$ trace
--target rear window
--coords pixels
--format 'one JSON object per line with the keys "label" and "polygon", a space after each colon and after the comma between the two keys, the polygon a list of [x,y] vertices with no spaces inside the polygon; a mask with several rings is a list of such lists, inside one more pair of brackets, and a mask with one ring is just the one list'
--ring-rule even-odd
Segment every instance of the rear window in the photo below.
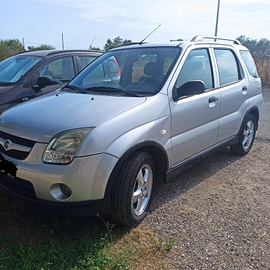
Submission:
{"label": "rear window", "polygon": [[242,57],[250,75],[256,78],[260,77],[258,75],[258,74],[254,61],[250,53],[248,52],[250,51],[240,51],[240,53]]}

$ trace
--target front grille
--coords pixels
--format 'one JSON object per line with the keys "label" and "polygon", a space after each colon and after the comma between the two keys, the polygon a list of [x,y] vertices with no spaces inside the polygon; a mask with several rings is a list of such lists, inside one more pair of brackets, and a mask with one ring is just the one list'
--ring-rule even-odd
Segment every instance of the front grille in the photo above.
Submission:
{"label": "front grille", "polygon": [[36,195],[34,189],[34,188],[31,182],[27,181],[17,177],[12,178],[12,177],[5,175],[0,175],[0,185],[9,191],[22,196],[26,198],[35,199],[36,199]]}
{"label": "front grille", "polygon": [[[35,141],[30,140],[26,139],[16,136],[8,134],[4,132],[0,131],[0,138],[4,140],[10,140],[11,142],[19,145],[28,147],[33,148],[34,144],[35,146]],[[30,152],[26,152],[12,149],[13,150],[8,150],[7,152],[1,144],[0,145],[0,152],[1,152],[7,156],[17,159],[22,160],[26,159]]]}

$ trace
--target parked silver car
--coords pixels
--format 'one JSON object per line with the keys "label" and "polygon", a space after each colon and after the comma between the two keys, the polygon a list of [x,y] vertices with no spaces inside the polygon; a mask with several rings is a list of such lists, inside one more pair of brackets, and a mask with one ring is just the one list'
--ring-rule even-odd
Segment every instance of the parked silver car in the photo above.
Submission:
{"label": "parked silver car", "polygon": [[[248,50],[237,41],[211,37],[196,36],[189,42],[173,43],[157,45],[147,44],[139,44],[118,48],[105,53],[92,63],[62,89],[11,108],[0,116],[0,151],[2,155],[2,170],[5,175],[0,175],[0,188],[12,196],[31,203],[39,204],[52,211],[62,215],[111,214],[116,221],[127,226],[137,225],[144,219],[150,206],[153,187],[158,178],[167,179],[174,177],[184,168],[209,153],[228,146],[237,154],[244,155],[250,151],[255,137],[262,103],[261,84],[254,62]],[[109,73],[104,77],[104,62],[114,64],[115,74]]]}

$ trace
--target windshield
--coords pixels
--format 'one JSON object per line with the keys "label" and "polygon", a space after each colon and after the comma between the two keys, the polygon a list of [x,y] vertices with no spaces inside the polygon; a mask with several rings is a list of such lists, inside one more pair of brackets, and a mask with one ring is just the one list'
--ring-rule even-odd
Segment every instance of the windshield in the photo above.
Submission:
{"label": "windshield", "polygon": [[18,55],[9,58],[1,62],[0,63],[0,82],[3,83],[12,83],[16,82],[32,67],[39,61],[41,60],[41,57],[31,56],[22,56]]}
{"label": "windshield", "polygon": [[92,63],[76,77],[74,79],[67,88],[62,90],[68,91],[75,87],[85,93],[93,93],[93,92],[105,94],[111,93],[126,94],[134,96],[143,96],[156,94],[161,88],[169,74],[180,53],[180,47],[151,47],[131,48],[127,47],[107,52]]}

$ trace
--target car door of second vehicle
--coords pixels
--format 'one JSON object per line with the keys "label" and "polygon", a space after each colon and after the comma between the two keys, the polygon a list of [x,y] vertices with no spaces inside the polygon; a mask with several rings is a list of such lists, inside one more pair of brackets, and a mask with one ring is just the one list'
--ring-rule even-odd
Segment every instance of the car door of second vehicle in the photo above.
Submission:
{"label": "car door of second vehicle", "polygon": [[[182,61],[183,65],[180,63],[178,74],[172,81],[171,87],[169,85],[170,104],[172,120],[171,135],[172,133],[172,145],[171,162],[172,168],[177,166],[216,144],[218,129],[218,120],[220,108],[220,90],[214,88],[214,80],[212,63],[210,55],[210,50],[207,48],[199,48],[186,52]],[[187,95],[180,98],[175,98],[177,88],[186,83],[186,82],[197,81],[199,80],[204,82],[206,90],[201,94]]]}

